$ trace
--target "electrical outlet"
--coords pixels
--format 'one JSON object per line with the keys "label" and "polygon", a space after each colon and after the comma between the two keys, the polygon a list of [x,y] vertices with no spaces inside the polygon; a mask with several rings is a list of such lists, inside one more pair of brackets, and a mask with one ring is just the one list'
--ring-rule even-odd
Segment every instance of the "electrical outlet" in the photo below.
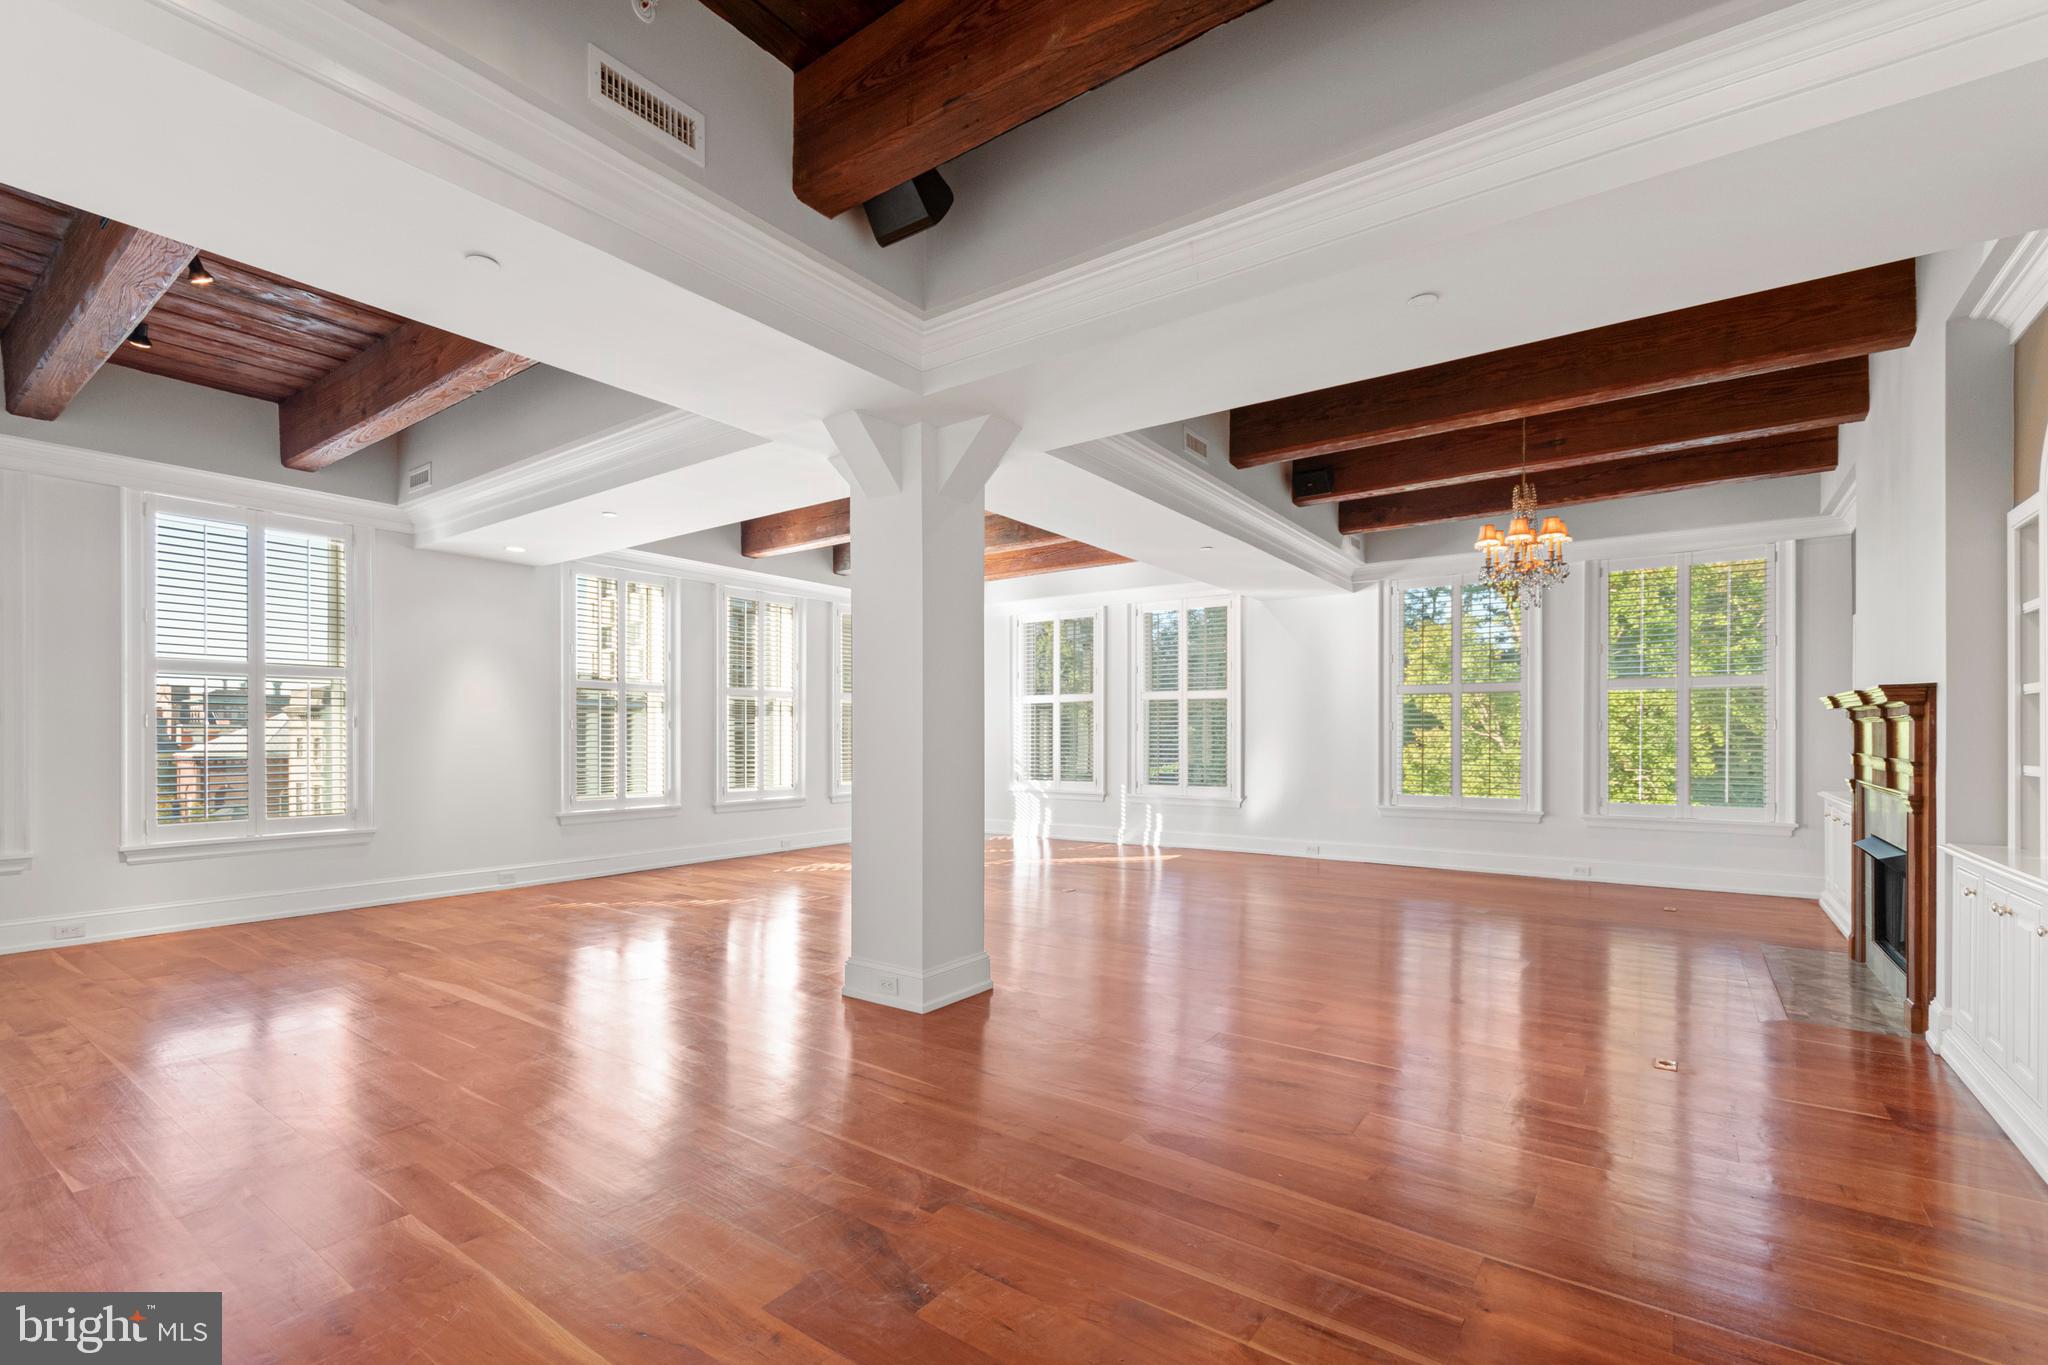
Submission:
{"label": "electrical outlet", "polygon": [[877,983],[880,993],[891,996],[900,996],[900,979],[895,976],[885,976],[879,978]]}
{"label": "electrical outlet", "polygon": [[793,840],[788,838],[783,838],[778,840],[778,847],[782,850],[790,850],[793,846]]}
{"label": "electrical outlet", "polygon": [[1310,844],[1305,846],[1307,855],[1313,857],[1319,857],[1322,853],[1322,846],[1319,844]]}
{"label": "electrical outlet", "polygon": [[505,870],[499,872],[497,875],[498,884],[502,886],[509,886],[514,884],[515,878],[515,874],[511,871]]}
{"label": "electrical outlet", "polygon": [[1574,864],[1571,869],[1573,877],[1579,879],[1590,879],[1593,874],[1593,866],[1589,864]]}
{"label": "electrical outlet", "polygon": [[54,925],[50,933],[54,940],[78,940],[85,937],[86,927],[81,923]]}

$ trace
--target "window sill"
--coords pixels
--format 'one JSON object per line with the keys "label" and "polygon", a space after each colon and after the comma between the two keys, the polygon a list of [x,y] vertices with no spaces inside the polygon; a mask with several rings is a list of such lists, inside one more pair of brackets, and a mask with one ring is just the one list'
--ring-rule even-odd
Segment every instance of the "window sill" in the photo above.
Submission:
{"label": "window sill", "polygon": [[1490,808],[1478,806],[1425,806],[1394,804],[1381,804],[1378,809],[1380,814],[1396,818],[1438,818],[1459,821],[1529,824],[1541,823],[1546,813],[1539,809],[1513,808]]}
{"label": "window sill", "polygon": [[1589,812],[1583,818],[1589,826],[1678,832],[1693,829],[1712,834],[1744,833],[1788,838],[1802,827],[1796,822],[1786,822],[1690,816],[1631,815],[1603,812]]}
{"label": "window sill", "polygon": [[129,864],[144,864],[181,861],[264,852],[304,850],[367,844],[374,834],[373,826],[346,829],[267,835],[246,835],[218,838],[124,845],[118,850],[122,861]]}
{"label": "window sill", "polygon": [[677,801],[634,806],[575,808],[558,811],[557,822],[564,826],[607,823],[619,820],[647,819],[673,816],[680,813],[681,807]]}
{"label": "window sill", "polygon": [[1101,802],[1107,799],[1106,789],[1068,789],[1044,784],[1012,783],[1010,790],[1013,795],[1037,797],[1043,799],[1063,799]]}
{"label": "window sill", "polygon": [[0,876],[24,873],[29,870],[33,857],[26,851],[15,853],[0,853]]}
{"label": "window sill", "polygon": [[755,798],[739,798],[721,797],[714,800],[714,809],[724,813],[751,810],[795,808],[807,804],[808,796],[801,794],[784,796]]}
{"label": "window sill", "polygon": [[832,804],[846,804],[851,802],[853,798],[852,790],[838,790],[830,793],[828,799]]}

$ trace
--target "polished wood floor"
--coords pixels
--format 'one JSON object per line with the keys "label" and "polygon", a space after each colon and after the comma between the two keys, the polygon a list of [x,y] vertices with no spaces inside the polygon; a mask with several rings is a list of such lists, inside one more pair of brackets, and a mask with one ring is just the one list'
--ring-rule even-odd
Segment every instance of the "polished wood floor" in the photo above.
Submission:
{"label": "polished wood floor", "polygon": [[989,935],[998,992],[922,1019],[840,998],[849,869],[841,849],[0,958],[0,1288],[224,1289],[229,1360],[295,1362],[1058,1361],[2016,1361],[2048,1359],[2048,1190],[1920,1042],[1784,1017],[1761,948],[1840,946],[1812,904],[1259,857],[991,843]]}

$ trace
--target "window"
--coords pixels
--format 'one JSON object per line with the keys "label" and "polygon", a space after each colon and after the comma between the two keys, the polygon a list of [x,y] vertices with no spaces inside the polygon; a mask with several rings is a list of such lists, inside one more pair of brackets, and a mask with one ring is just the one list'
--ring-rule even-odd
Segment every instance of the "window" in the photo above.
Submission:
{"label": "window", "polygon": [[673,592],[667,579],[632,575],[600,564],[565,570],[568,656],[564,818],[676,805],[675,781]]}
{"label": "window", "polygon": [[1101,796],[1104,792],[1101,710],[1102,648],[1104,613],[1101,609],[1017,618],[1013,626],[1013,786],[1052,793]]}
{"label": "window", "polygon": [[718,798],[721,805],[793,802],[802,800],[801,723],[801,605],[796,599],[727,589],[722,598],[720,720],[723,755]]}
{"label": "window", "polygon": [[1140,606],[1135,615],[1134,786],[1147,795],[1225,801],[1241,800],[1239,599],[1219,597]]}
{"label": "window", "polygon": [[351,528],[253,512],[149,498],[142,501],[140,650],[144,671],[137,707],[145,728],[136,749],[143,769],[125,854],[145,855],[150,847],[338,833],[363,825],[359,760],[361,642],[351,605],[360,599],[361,569]]}
{"label": "window", "polygon": [[848,606],[834,604],[833,671],[836,693],[832,717],[833,776],[830,795],[833,800],[850,799],[853,783],[853,616]]}
{"label": "window", "polygon": [[1398,628],[1388,653],[1391,663],[1388,805],[1394,808],[1537,812],[1537,784],[1534,631],[1526,631],[1522,611],[1481,580],[1454,578],[1393,585],[1387,619]]}
{"label": "window", "polygon": [[1775,548],[1675,556],[1598,566],[1596,664],[1602,684],[1594,726],[1598,747],[1596,813],[1655,818],[1774,821],[1777,793],[1786,788],[1779,771],[1778,711],[1785,688],[1778,676],[1779,555]]}

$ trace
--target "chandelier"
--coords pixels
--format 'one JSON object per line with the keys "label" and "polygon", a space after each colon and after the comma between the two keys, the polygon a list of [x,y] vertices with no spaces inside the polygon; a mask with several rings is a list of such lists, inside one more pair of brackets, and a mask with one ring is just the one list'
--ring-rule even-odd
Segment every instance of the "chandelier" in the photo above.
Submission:
{"label": "chandelier", "polygon": [[1572,540],[1564,520],[1554,515],[1538,519],[1539,504],[1527,474],[1527,419],[1522,422],[1522,474],[1511,496],[1509,527],[1504,536],[1494,523],[1483,524],[1474,546],[1483,555],[1482,575],[1508,603],[1521,608],[1539,608],[1546,588],[1567,578],[1570,572],[1564,558],[1564,546]]}

